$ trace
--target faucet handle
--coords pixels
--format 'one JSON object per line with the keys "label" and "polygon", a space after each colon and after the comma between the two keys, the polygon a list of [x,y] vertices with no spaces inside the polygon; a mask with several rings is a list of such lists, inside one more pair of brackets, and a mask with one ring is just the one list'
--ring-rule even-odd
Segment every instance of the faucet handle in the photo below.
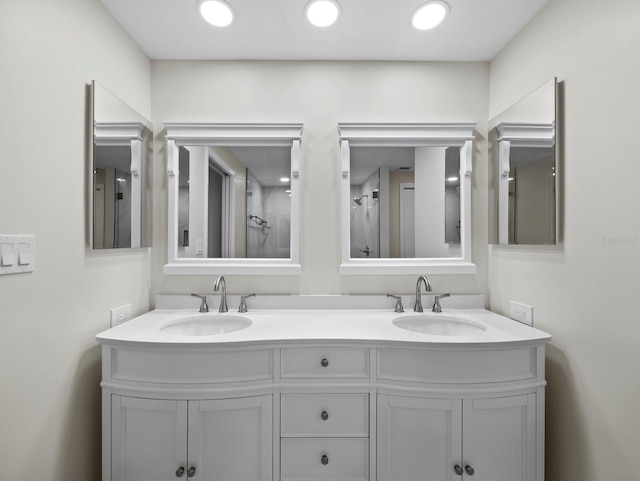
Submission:
{"label": "faucet handle", "polygon": [[390,294],[387,294],[387,297],[391,297],[395,299],[396,299],[396,303],[394,311],[397,313],[401,313],[404,312],[404,308],[402,302],[402,298],[403,297]]}
{"label": "faucet handle", "polygon": [[205,312],[209,312],[209,310],[208,305],[206,300],[206,296],[192,293],[191,296],[200,298],[201,300],[201,304],[199,310],[199,312],[203,313]]}
{"label": "faucet handle", "polygon": [[241,296],[240,300],[240,304],[238,310],[238,312],[242,313],[246,313],[248,309],[247,310],[246,300],[247,298],[255,296],[255,293],[252,293],[252,294]]}
{"label": "faucet handle", "polygon": [[450,295],[449,293],[445,293],[447,294],[436,295],[434,301],[433,308],[432,306],[432,311],[438,313],[442,312],[442,307],[441,309],[440,300],[442,298],[449,297]]}

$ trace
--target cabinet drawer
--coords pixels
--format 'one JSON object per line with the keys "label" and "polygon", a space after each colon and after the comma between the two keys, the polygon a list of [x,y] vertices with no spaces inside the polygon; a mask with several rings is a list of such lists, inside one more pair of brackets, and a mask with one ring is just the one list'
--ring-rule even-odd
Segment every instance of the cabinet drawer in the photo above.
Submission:
{"label": "cabinet drawer", "polygon": [[350,439],[302,439],[282,438],[281,443],[281,481],[315,480],[330,481],[366,481],[368,477],[368,439],[364,438]]}
{"label": "cabinet drawer", "polygon": [[282,394],[281,399],[281,436],[298,437],[302,436],[313,437],[367,437],[369,421],[369,399],[368,394]]}
{"label": "cabinet drawer", "polygon": [[454,383],[471,383],[504,382],[536,378],[536,347],[526,348],[471,350],[463,350],[379,349],[378,354],[378,379],[413,382]]}
{"label": "cabinet drawer", "polygon": [[219,383],[252,381],[272,379],[273,351],[268,349],[254,350],[232,350],[202,351],[194,349],[176,350],[167,349],[163,350],[112,348],[110,368],[112,379],[127,381],[181,384],[190,383]]}
{"label": "cabinet drawer", "polygon": [[282,370],[281,375],[282,379],[319,378],[350,379],[369,379],[369,360],[368,349],[362,348],[292,348],[282,350]]}

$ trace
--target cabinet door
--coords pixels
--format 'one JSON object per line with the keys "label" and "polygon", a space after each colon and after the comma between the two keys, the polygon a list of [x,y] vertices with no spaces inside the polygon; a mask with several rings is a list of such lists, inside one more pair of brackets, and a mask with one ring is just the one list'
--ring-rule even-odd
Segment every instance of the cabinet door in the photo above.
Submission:
{"label": "cabinet door", "polygon": [[182,401],[133,398],[113,395],[112,400],[112,481],[155,481],[174,480],[179,467],[186,467],[187,457],[187,403]]}
{"label": "cabinet door", "polygon": [[454,471],[454,465],[459,463],[459,455],[461,451],[461,420],[462,402],[458,400],[416,398],[388,395],[377,395],[377,463],[378,481],[459,480]]}
{"label": "cabinet door", "polygon": [[189,467],[195,468],[194,481],[220,480],[225,481],[272,481],[272,395],[264,395],[244,398],[195,401],[189,401]]}
{"label": "cabinet door", "polygon": [[473,477],[469,477],[466,471],[464,476],[471,481],[536,481],[535,463],[536,449],[535,394],[518,396],[490,399],[465,400],[463,410],[464,425],[463,432],[463,467],[470,466],[473,470]]}

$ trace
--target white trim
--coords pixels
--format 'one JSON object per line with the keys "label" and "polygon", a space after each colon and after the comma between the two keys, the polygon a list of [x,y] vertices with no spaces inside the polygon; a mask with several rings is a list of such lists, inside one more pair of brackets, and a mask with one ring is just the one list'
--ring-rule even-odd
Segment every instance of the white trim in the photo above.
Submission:
{"label": "white trim", "polygon": [[555,122],[549,123],[529,123],[501,122],[496,127],[498,134],[498,142],[506,140],[510,141],[512,147],[553,147],[555,144]]}
{"label": "white trim", "polygon": [[338,123],[338,130],[341,140],[349,139],[351,146],[407,146],[411,147],[430,146],[461,146],[468,140],[473,140],[473,133],[476,123],[348,123]]}
{"label": "white trim", "polygon": [[94,144],[101,146],[109,145],[112,146],[129,146],[131,140],[136,139],[142,141],[142,135],[146,125],[142,122],[100,122],[94,121]]}
{"label": "white trim", "polygon": [[[237,275],[300,275],[302,270],[299,260],[299,210],[300,147],[303,125],[299,123],[265,124],[245,124],[189,123],[169,122],[164,124],[166,129],[167,149],[168,195],[169,206],[168,213],[168,261],[163,270],[167,275],[212,275],[221,273]],[[177,255],[178,150],[179,146],[291,146],[291,256],[287,259],[202,258],[182,258]]]}
{"label": "white trim", "polygon": [[[339,271],[343,275],[418,274],[472,274],[476,272],[476,265],[472,263],[471,248],[471,218],[471,177],[472,169],[473,133],[476,123],[338,123],[341,151],[341,165],[342,261]],[[457,258],[359,259],[350,257],[350,150],[351,146],[363,146],[456,147],[460,147],[461,235],[461,257]]]}

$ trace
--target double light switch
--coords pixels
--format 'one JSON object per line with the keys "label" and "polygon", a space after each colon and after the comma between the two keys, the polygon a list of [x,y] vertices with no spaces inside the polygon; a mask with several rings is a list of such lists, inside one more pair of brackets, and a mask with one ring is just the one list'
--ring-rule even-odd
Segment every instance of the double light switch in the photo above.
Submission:
{"label": "double light switch", "polygon": [[35,240],[34,236],[22,235],[0,235],[0,275],[15,274],[19,273],[32,272],[34,269],[35,255]]}

